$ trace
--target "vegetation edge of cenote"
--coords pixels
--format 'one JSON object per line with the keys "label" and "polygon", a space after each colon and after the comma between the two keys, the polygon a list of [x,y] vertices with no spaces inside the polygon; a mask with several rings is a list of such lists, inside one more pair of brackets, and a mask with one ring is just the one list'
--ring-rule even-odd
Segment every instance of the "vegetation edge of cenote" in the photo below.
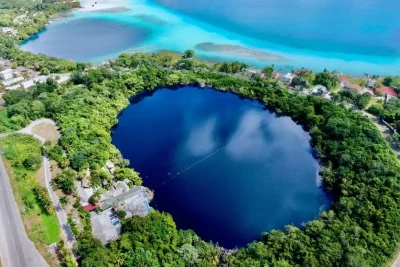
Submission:
{"label": "vegetation edge of cenote", "polygon": [[[177,231],[172,218],[168,215],[155,212],[145,218],[134,218],[126,220],[123,225],[124,233],[107,248],[91,236],[90,223],[86,223],[83,231],[76,233],[79,241],[76,251],[80,256],[82,266],[101,266],[114,265],[122,261],[125,266],[188,266],[192,265],[203,266],[215,265],[228,266],[264,266],[268,264],[275,266],[295,265],[302,266],[372,266],[383,265],[394,252],[399,238],[399,207],[397,203],[400,187],[398,182],[399,164],[390,148],[370,121],[353,110],[349,110],[328,100],[312,96],[303,97],[292,94],[273,83],[235,78],[227,75],[200,70],[187,71],[167,70],[162,57],[140,54],[130,55],[124,54],[112,64],[114,69],[140,67],[135,70],[118,71],[101,68],[90,70],[86,73],[75,72],[70,83],[59,87],[51,83],[40,85],[31,91],[12,91],[4,97],[11,111],[29,120],[41,115],[56,120],[62,131],[60,144],[48,149],[52,157],[67,171],[71,167],[80,173],[88,167],[95,172],[110,158],[123,168],[123,161],[117,149],[111,145],[110,131],[117,122],[117,116],[129,103],[128,98],[146,90],[154,90],[160,86],[193,85],[202,86],[207,85],[216,89],[230,91],[247,98],[259,100],[279,114],[289,115],[311,133],[313,146],[319,153],[323,166],[321,172],[326,190],[334,193],[339,199],[328,212],[323,212],[318,219],[307,223],[303,230],[293,226],[286,226],[286,232],[272,231],[262,235],[261,240],[250,244],[247,248],[240,249],[234,254],[225,253],[220,248],[201,241],[192,231]],[[42,115],[30,112],[33,103],[37,106],[40,101],[44,107]],[[134,179],[133,183],[140,184],[140,179]]]}
{"label": "vegetation edge of cenote", "polygon": [[[400,166],[389,146],[372,123],[354,110],[349,110],[333,102],[313,96],[302,97],[291,93],[272,82],[257,80],[245,80],[214,72],[210,69],[194,68],[190,71],[168,70],[170,63],[167,57],[138,54],[134,55],[123,54],[113,63],[112,70],[100,68],[85,72],[81,69],[73,75],[72,82],[59,86],[51,82],[40,85],[29,91],[16,90],[4,95],[9,116],[18,116],[21,123],[41,117],[53,118],[61,128],[62,135],[58,145],[45,147],[64,170],[61,180],[79,176],[88,166],[95,174],[111,157],[124,172],[129,172],[126,163],[111,142],[111,129],[117,122],[117,116],[129,103],[128,98],[146,90],[150,91],[162,86],[186,85],[209,86],[218,90],[226,90],[250,99],[257,99],[277,113],[290,116],[310,132],[312,145],[319,153],[323,167],[321,171],[325,188],[335,194],[338,200],[329,211],[322,213],[318,219],[308,222],[302,230],[293,226],[287,226],[285,231],[271,231],[262,235],[261,239],[232,254],[201,240],[191,231],[178,231],[171,216],[154,211],[146,218],[135,217],[124,221],[122,236],[106,248],[96,239],[92,237],[88,216],[82,215],[83,231],[75,230],[78,241],[76,250],[82,266],[307,266],[383,266],[395,251],[400,240],[399,174]],[[140,179],[131,173],[133,183],[140,184]],[[76,63],[69,63],[75,69],[79,69]],[[40,55],[45,63],[48,57]],[[120,68],[129,68],[125,72]],[[55,63],[58,59],[50,58]]]}

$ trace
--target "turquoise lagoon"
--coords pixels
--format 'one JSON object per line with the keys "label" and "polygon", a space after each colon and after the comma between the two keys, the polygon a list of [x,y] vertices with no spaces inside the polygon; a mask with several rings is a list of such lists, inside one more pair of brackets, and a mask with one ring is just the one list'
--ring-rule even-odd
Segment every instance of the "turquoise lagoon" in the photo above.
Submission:
{"label": "turquoise lagoon", "polygon": [[[186,49],[194,49],[199,57],[210,60],[239,60],[258,67],[272,64],[286,71],[300,67],[306,67],[320,72],[325,68],[342,72],[361,75],[367,72],[380,75],[400,73],[400,20],[396,19],[396,12],[400,7],[400,3],[394,0],[387,0],[384,5],[379,1],[343,0],[298,0],[269,1],[255,0],[250,1],[240,0],[231,0],[221,1],[201,0],[189,3],[182,0],[130,0],[126,10],[118,12],[85,12],[75,11],[73,17],[63,19],[60,23],[72,24],[72,21],[84,19],[97,23],[101,20],[129,25],[136,30],[141,37],[134,40],[122,36],[125,32],[121,30],[121,38],[127,39],[128,45],[115,47],[104,51],[103,55],[97,55],[84,60],[95,62],[102,62],[123,52],[155,52],[165,49],[173,51],[182,51]],[[37,38],[22,45],[22,49],[34,52],[46,53],[46,44],[32,50],[28,47],[31,42],[38,42],[45,34],[50,34],[50,30],[42,32]],[[74,27],[63,26],[63,31],[75,31]],[[62,57],[80,60],[65,53]],[[47,28],[58,27],[56,22]],[[114,31],[119,31],[118,26]],[[85,45],[81,49],[87,49]]]}

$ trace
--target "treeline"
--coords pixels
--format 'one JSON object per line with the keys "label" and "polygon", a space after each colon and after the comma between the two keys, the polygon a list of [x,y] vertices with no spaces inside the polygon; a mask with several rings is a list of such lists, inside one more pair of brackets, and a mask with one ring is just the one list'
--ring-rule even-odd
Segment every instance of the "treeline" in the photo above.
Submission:
{"label": "treeline", "polygon": [[192,231],[188,230],[184,231],[182,230],[178,231],[174,222],[170,215],[157,212],[152,212],[146,218],[135,217],[125,220],[123,226],[123,232],[119,239],[111,242],[108,248],[104,247],[98,239],[92,237],[91,233],[83,232],[78,235],[78,244],[76,250],[81,259],[80,265],[85,267],[100,266],[117,266],[118,262],[122,266],[128,266],[132,267],[141,266],[172,266],[176,267],[193,266],[218,266],[221,249],[203,241]]}
{"label": "treeline", "polygon": [[372,123],[354,110],[349,110],[333,102],[314,96],[300,97],[281,88],[275,83],[264,80],[240,79],[196,65],[190,70],[174,70],[175,66],[166,56],[141,54],[129,55],[125,54],[110,65],[83,73],[74,73],[70,84],[59,86],[48,85],[44,90],[41,85],[29,92],[13,91],[4,96],[13,117],[20,116],[24,119],[33,119],[32,105],[41,106],[42,115],[54,119],[61,128],[62,133],[54,158],[65,168],[73,169],[78,172],[88,168],[96,174],[109,158],[123,166],[124,162],[119,152],[111,143],[110,129],[117,123],[117,116],[129,103],[129,98],[145,90],[154,90],[159,87],[187,85],[211,86],[219,90],[230,91],[245,97],[259,100],[276,113],[290,116],[311,133],[313,147],[317,150],[323,166],[321,172],[325,189],[333,193],[337,199],[329,211],[322,213],[316,220],[308,222],[304,227],[287,226],[285,231],[272,231],[262,235],[259,240],[233,254],[202,241],[193,232],[177,231],[170,216],[155,212],[146,218],[132,218],[123,222],[123,235],[106,248],[88,232],[78,233],[78,250],[82,266],[107,266],[111,265],[134,266],[328,266],[383,266],[396,250],[400,237],[400,166],[393,152]]}

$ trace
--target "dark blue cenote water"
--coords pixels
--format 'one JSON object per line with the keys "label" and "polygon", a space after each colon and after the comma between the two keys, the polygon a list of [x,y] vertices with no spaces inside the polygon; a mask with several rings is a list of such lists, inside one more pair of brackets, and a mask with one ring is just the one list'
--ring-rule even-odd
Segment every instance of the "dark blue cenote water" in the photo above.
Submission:
{"label": "dark blue cenote water", "polygon": [[316,218],[320,212],[329,206],[328,198],[319,186],[318,163],[312,156],[308,134],[288,117],[277,117],[257,102],[242,99],[235,95],[212,90],[193,87],[186,87],[177,90],[163,89],[157,90],[153,95],[134,99],[132,103],[119,117],[119,123],[113,132],[113,142],[126,158],[131,161],[131,167],[141,173],[144,185],[155,191],[155,198],[151,205],[157,209],[171,214],[180,229],[192,229],[204,240],[216,242],[227,248],[243,246],[260,237],[261,233],[273,229],[283,229],[284,225],[292,224],[299,226],[303,223]]}

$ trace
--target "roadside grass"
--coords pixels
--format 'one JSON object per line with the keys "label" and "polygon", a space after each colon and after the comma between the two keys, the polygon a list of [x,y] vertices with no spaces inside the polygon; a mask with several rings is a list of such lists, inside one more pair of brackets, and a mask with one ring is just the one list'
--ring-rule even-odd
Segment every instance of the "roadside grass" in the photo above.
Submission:
{"label": "roadside grass", "polygon": [[46,236],[45,242],[48,244],[52,244],[60,241],[60,230],[58,224],[57,217],[54,215],[52,215],[42,214],[41,218],[46,230],[45,232]]}
{"label": "roadside grass", "polygon": [[0,133],[9,132],[14,130],[17,128],[15,124],[11,121],[10,120],[7,115],[8,112],[6,108],[2,108],[1,110],[0,108]]}
{"label": "roadside grass", "polygon": [[368,108],[373,105],[376,104],[378,104],[376,103],[380,100],[375,97],[372,97],[367,107]]}
{"label": "roadside grass", "polygon": [[[0,151],[5,151],[7,155],[3,155],[4,164],[8,173],[15,198],[28,236],[34,243],[36,247],[43,256],[50,266],[58,266],[59,262],[56,257],[48,252],[47,246],[53,243],[60,241],[60,230],[56,216],[54,211],[48,214],[41,205],[35,193],[34,188],[40,185],[36,177],[38,169],[42,165],[41,146],[39,141],[28,135],[15,134],[0,139]],[[30,161],[34,162],[33,157],[40,157],[40,161],[36,159],[38,163],[34,167],[27,165]]]}

